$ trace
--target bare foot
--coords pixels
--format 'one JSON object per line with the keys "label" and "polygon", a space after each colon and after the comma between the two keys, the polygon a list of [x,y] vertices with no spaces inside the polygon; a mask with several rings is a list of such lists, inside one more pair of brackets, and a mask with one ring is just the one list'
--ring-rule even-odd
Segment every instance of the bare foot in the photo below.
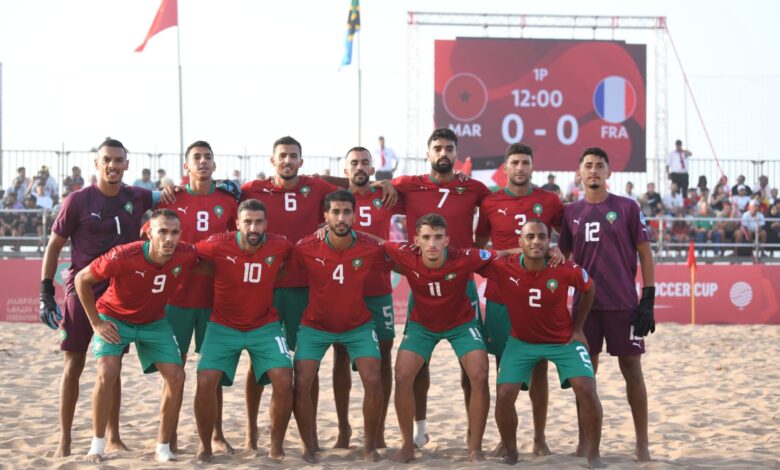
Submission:
{"label": "bare foot", "polygon": [[608,466],[598,457],[594,457],[596,458],[588,458],[588,462],[586,468],[594,469],[595,468],[605,468]]}
{"label": "bare foot", "polygon": [[280,463],[285,457],[285,453],[282,448],[278,449],[272,449],[274,448],[270,449],[267,455],[268,457],[278,463]]}
{"label": "bare foot", "polygon": [[382,460],[382,457],[377,450],[373,450],[369,451],[364,451],[364,460],[368,462],[378,462]]}
{"label": "bare foot", "polygon": [[470,444],[471,432],[470,424],[467,428],[466,434],[464,439],[465,443],[465,444],[468,448]]}
{"label": "bare foot", "polygon": [[569,455],[576,457],[587,457],[586,445],[584,443],[580,442],[575,450],[576,451]]}
{"label": "bare foot", "polygon": [[646,462],[651,461],[650,453],[649,452],[649,448],[646,446],[641,446],[637,445],[636,450],[636,458],[637,462]]}
{"label": "bare foot", "polygon": [[105,452],[122,451],[129,451],[128,447],[122,442],[120,438],[112,439],[114,438],[108,438],[106,441]]}
{"label": "bare foot", "polygon": [[344,427],[339,426],[339,430],[337,440],[334,446],[334,448],[348,449],[352,433],[352,428],[348,424]]}
{"label": "bare foot", "polygon": [[100,463],[104,461],[105,459],[105,455],[103,454],[87,454],[85,459],[89,462],[94,463]]}
{"label": "bare foot", "polygon": [[66,457],[71,455],[71,442],[70,438],[61,437],[59,444],[55,452],[54,457],[57,458],[62,457]]}
{"label": "bare foot", "polygon": [[257,450],[258,448],[257,444],[258,440],[257,434],[252,435],[248,434],[247,435],[244,442],[244,446],[246,449]]}
{"label": "bare foot", "polygon": [[401,463],[407,463],[415,459],[415,455],[414,448],[410,446],[404,445],[395,456],[393,459],[394,462]]}
{"label": "bare foot", "polygon": [[499,442],[499,443],[491,452],[491,456],[496,457],[506,457],[508,454],[507,450],[503,442]]}
{"label": "bare foot", "polygon": [[312,452],[314,453],[319,452],[322,450],[319,444],[319,442],[317,434],[315,433],[313,440],[312,448]]}
{"label": "bare foot", "polygon": [[234,454],[235,452],[234,448],[225,440],[224,435],[220,438],[214,438],[212,441],[212,446],[215,452],[221,452],[230,455]]}
{"label": "bare foot", "polygon": [[206,463],[210,462],[213,458],[213,454],[211,450],[206,450],[201,447],[198,451],[197,456],[196,454],[196,459],[202,462]]}
{"label": "bare foot", "polygon": [[485,456],[482,450],[472,450],[474,451],[469,451],[469,458],[470,462],[480,462],[485,460]]}
{"label": "bare foot", "polygon": [[416,448],[421,448],[426,445],[430,441],[429,434],[425,433],[427,434],[425,434],[421,436],[415,436],[413,440],[415,449]]}
{"label": "bare foot", "polygon": [[387,447],[386,443],[384,439],[384,438],[383,434],[382,436],[378,437],[376,443],[376,448],[379,449],[386,449]]}
{"label": "bare foot", "polygon": [[302,457],[306,462],[311,463],[316,463],[316,458],[313,451],[309,450],[304,450],[302,453]]}
{"label": "bare foot", "polygon": [[501,461],[502,463],[510,465],[513,465],[517,463],[519,454],[515,451],[513,452],[506,451],[506,454]]}
{"label": "bare foot", "polygon": [[552,454],[545,440],[539,441],[535,440],[533,446],[533,454],[537,456],[547,456]]}

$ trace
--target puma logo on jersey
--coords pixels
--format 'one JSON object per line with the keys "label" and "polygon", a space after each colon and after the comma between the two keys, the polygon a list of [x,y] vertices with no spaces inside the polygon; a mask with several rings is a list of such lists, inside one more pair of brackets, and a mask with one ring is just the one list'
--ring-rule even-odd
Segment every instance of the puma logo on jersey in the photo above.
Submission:
{"label": "puma logo on jersey", "polygon": [[263,188],[263,192],[270,193],[272,193],[272,190],[267,188]]}
{"label": "puma logo on jersey", "polygon": [[102,219],[100,213],[101,212],[94,213],[96,212],[91,212],[91,216],[93,216],[99,219]]}
{"label": "puma logo on jersey", "polygon": [[319,262],[323,265],[321,266],[325,266],[325,259],[317,258],[315,257],[314,259],[318,262]]}
{"label": "puma logo on jersey", "polygon": [[420,274],[418,272],[414,271],[412,271],[413,275],[414,273],[415,275],[418,279],[420,278]]}
{"label": "puma logo on jersey", "polygon": [[234,257],[228,256],[226,254],[226,259],[230,261],[234,264],[236,264],[236,262],[237,256],[232,256]]}
{"label": "puma logo on jersey", "polygon": [[580,219],[572,219],[573,222],[579,225],[580,223]]}
{"label": "puma logo on jersey", "polygon": [[139,275],[143,278],[145,278],[145,272],[147,271],[134,271],[134,273]]}
{"label": "puma logo on jersey", "polygon": [[515,285],[519,287],[519,279],[512,277],[510,275],[509,280],[516,284]]}
{"label": "puma logo on jersey", "polygon": [[183,207],[185,208],[179,207],[178,206],[177,210],[180,211],[186,215],[186,210],[187,212],[188,207]]}
{"label": "puma logo on jersey", "polygon": [[508,208],[503,208],[505,209],[498,209],[497,212],[499,212],[505,216],[507,215],[506,210],[507,212]]}

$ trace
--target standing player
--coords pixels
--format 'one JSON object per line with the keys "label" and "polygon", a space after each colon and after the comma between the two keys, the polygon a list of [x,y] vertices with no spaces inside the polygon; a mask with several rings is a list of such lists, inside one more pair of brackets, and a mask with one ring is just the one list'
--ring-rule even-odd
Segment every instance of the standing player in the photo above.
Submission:
{"label": "standing player", "polygon": [[[630,199],[609,193],[606,184],[610,174],[608,154],[599,148],[587,148],[580,158],[578,172],[585,186],[585,200],[566,206],[559,244],[565,256],[571,253],[573,260],[587,270],[600,286],[591,312],[584,326],[595,373],[598,369],[598,356],[606,338],[607,352],[617,357],[621,372],[626,382],[627,397],[632,413],[636,435],[636,456],[638,461],[649,461],[647,394],[642,371],[641,356],[645,350],[644,337],[655,330],[653,309],[655,292],[653,259],[648,235],[643,216],[638,205]],[[641,300],[637,300],[635,285],[637,266],[637,253],[641,267],[643,283]],[[589,444],[581,427],[578,455],[584,456]],[[576,312],[582,299],[580,295],[575,295],[574,306]]]}
{"label": "standing player", "polygon": [[271,444],[268,457],[279,462],[285,456],[282,445],[293,407],[292,362],[276,309],[272,306],[274,283],[278,272],[292,250],[292,244],[282,236],[266,233],[267,215],[265,206],[257,200],[245,200],[238,208],[238,231],[219,234],[197,244],[198,256],[214,266],[215,300],[211,320],[208,325],[198,366],[198,384],[195,401],[195,413],[200,441],[197,459],[208,462],[212,456],[212,435],[218,415],[217,392],[220,384],[227,386],[232,385],[241,353],[245,348],[250,356],[255,374],[254,383],[273,383],[273,392],[269,411],[271,427]]}
{"label": "standing player", "polygon": [[[404,196],[406,211],[406,225],[409,236],[416,233],[416,222],[424,215],[431,213],[439,214],[449,222],[448,231],[451,247],[465,249],[474,248],[473,221],[475,212],[482,200],[491,193],[483,183],[473,179],[462,180],[456,177],[453,170],[457,155],[457,136],[451,129],[441,128],[433,131],[427,142],[427,157],[431,167],[430,174],[411,176],[403,176],[393,179],[393,186]],[[415,383],[415,398],[417,405],[415,412],[417,428],[414,442],[421,447],[428,441],[426,416],[427,412],[427,394],[430,383],[428,365],[426,360]],[[473,307],[475,319],[481,323],[478,294],[473,278],[469,278],[467,293]],[[467,411],[469,408],[470,382],[462,370],[461,380]]]}
{"label": "standing player", "polygon": [[[488,240],[492,240],[493,250],[516,250],[521,230],[527,220],[536,219],[543,221],[549,234],[554,229],[559,231],[564,208],[557,194],[532,186],[533,162],[533,151],[530,146],[520,143],[510,145],[505,152],[505,170],[507,177],[507,185],[503,190],[489,195],[480,203],[479,220],[476,232],[476,244],[481,248],[486,247]],[[488,352],[495,356],[498,368],[511,327],[505,303],[496,281],[488,279],[485,293],[486,307],[484,334]],[[547,360],[542,360],[535,366],[530,395],[533,410],[534,438],[533,451],[535,455],[549,455],[550,451],[546,443],[545,432],[548,396]],[[496,453],[501,456],[502,450],[500,443]]]}
{"label": "standing player", "polygon": [[303,239],[296,245],[294,252],[295,263],[307,271],[310,289],[309,303],[304,312],[299,331],[299,342],[295,357],[295,415],[303,445],[302,458],[312,464],[315,460],[314,434],[313,423],[316,417],[312,394],[313,385],[323,355],[332,344],[341,344],[347,351],[360,375],[364,389],[363,413],[364,419],[364,457],[366,461],[377,461],[382,458],[376,450],[377,429],[382,407],[383,395],[380,372],[381,363],[379,346],[372,316],[363,299],[365,282],[372,268],[389,270],[391,266],[385,260],[383,250],[373,238],[353,232],[355,197],[348,190],[340,190],[326,196],[324,208],[328,231],[322,241],[314,235]]}
{"label": "standing player", "polygon": [[[384,240],[388,240],[392,214],[404,213],[404,205],[399,202],[391,210],[382,205],[383,191],[370,186],[369,179],[374,172],[372,157],[369,151],[363,147],[355,147],[347,151],[345,173],[349,180],[349,188],[356,200],[355,212],[356,222],[355,227],[362,232],[374,235]],[[392,363],[391,352],[395,335],[392,290],[389,272],[371,271],[366,279],[363,294],[365,303],[371,312],[380,346],[383,395],[383,404],[377,431],[377,448],[385,448],[384,429],[386,415],[392,390]],[[335,400],[339,425],[339,432],[335,448],[348,448],[351,432],[348,415],[349,392],[351,387],[351,373],[349,363],[349,357],[345,348],[339,344],[334,344],[334,373],[333,377]]]}
{"label": "standing player", "polygon": [[[75,275],[98,257],[116,246],[138,240],[143,214],[152,207],[154,198],[151,191],[122,184],[122,177],[128,166],[127,151],[119,140],[107,139],[99,146],[95,166],[98,177],[97,183],[72,193],[65,200],[52,228],[52,233],[43,257],[41,289],[41,320],[56,328],[59,308],[55,301],[53,279],[60,253],[67,241],[71,239],[71,264],[67,273],[64,313],[59,329],[62,340],[60,347],[64,354],[63,372],[59,393],[60,442],[54,456],[61,457],[71,454],[71,430],[79,392],[79,380],[85,364],[86,353],[93,331],[75,291]],[[109,415],[106,451],[126,449],[120,438],[118,425],[121,390],[121,384],[117,379],[113,393],[113,406]],[[108,287],[108,282],[100,282],[93,286],[93,295],[98,299]]]}
{"label": "standing player", "polygon": [[[91,461],[102,461],[106,453],[104,436],[110,408],[114,399],[113,387],[120,374],[121,356],[130,343],[135,343],[143,373],[151,373],[159,370],[166,384],[162,395],[160,424],[155,458],[162,463],[176,459],[169,446],[181,405],[185,376],[178,347],[171,327],[165,317],[164,306],[186,272],[198,264],[197,253],[192,245],[180,243],[180,223],[175,213],[167,209],[154,211],[150,220],[149,241],[140,241],[117,247],[92,262],[78,273],[74,284],[82,305],[96,336],[93,347],[97,359],[98,375],[93,392],[93,440],[87,456]],[[111,282],[105,294],[96,303],[92,288],[95,284],[107,280]]]}
{"label": "standing player", "polygon": [[[591,467],[599,465],[598,456],[602,416],[601,406],[597,395],[593,367],[588,354],[583,326],[595,297],[595,288],[586,271],[570,262],[553,268],[546,255],[550,243],[546,224],[539,219],[530,219],[523,225],[520,242],[523,254],[496,259],[478,272],[495,283],[496,287],[505,293],[506,305],[511,323],[511,333],[502,356],[497,382],[495,417],[506,453],[504,463],[515,464],[518,457],[516,438],[517,418],[515,403],[520,389],[527,390],[537,378],[532,378],[531,372],[539,361],[552,361],[556,364],[562,389],[572,387],[580,405],[582,426],[588,445],[584,451]],[[568,289],[570,285],[583,293],[575,323],[567,307]]]}
{"label": "standing player", "polygon": [[[181,241],[192,244],[205,239],[212,235],[235,229],[237,201],[232,196],[224,192],[216,190],[216,185],[212,178],[216,166],[211,146],[206,141],[196,141],[187,148],[184,169],[190,180],[182,191],[176,194],[175,202],[160,204],[159,208],[167,208],[177,213],[181,222],[182,230]],[[182,360],[185,365],[193,334],[195,338],[195,353],[200,352],[214,297],[214,286],[212,277],[190,272],[182,280],[165,309],[166,315],[172,327],[182,354]],[[222,429],[222,395],[220,387],[217,392],[219,406],[213,444],[216,449],[232,453],[232,448],[225,439]],[[175,431],[171,444],[175,452],[177,444],[177,435]]]}
{"label": "standing player", "polygon": [[414,417],[416,396],[413,390],[415,378],[423,365],[429,362],[433,350],[439,341],[445,339],[450,342],[469,381],[472,395],[467,411],[471,433],[468,443],[470,461],[483,461],[482,442],[489,407],[488,364],[485,346],[470,302],[466,294],[466,287],[473,272],[487,264],[493,255],[486,250],[449,248],[446,219],[436,213],[422,216],[416,223],[415,246],[388,242],[384,244],[386,253],[400,268],[400,272],[407,277],[413,297],[414,303],[396,359],[395,370],[395,405],[402,437],[402,447],[395,457],[396,462],[407,463],[415,458],[415,443],[412,437],[412,421]]}

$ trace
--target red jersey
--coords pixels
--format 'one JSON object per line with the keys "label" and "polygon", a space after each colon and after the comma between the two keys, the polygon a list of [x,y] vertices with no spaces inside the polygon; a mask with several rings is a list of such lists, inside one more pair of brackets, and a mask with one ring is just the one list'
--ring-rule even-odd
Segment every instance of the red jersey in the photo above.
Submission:
{"label": "red jersey", "polygon": [[353,243],[347,248],[340,251],[333,248],[328,241],[328,236],[324,241],[312,236],[303,239],[294,247],[294,262],[307,271],[309,284],[309,303],[302,316],[301,325],[333,333],[339,333],[351,330],[371,321],[372,316],[363,299],[364,284],[369,273],[373,269],[390,270],[393,265],[385,259],[384,252],[378,243],[364,235],[353,233]]}
{"label": "red jersey", "polygon": [[109,289],[99,299],[96,306],[98,311],[113,318],[132,324],[148,324],[165,318],[165,305],[183,278],[185,273],[198,264],[198,256],[194,247],[188,243],[179,242],[171,259],[160,267],[149,258],[149,241],[138,241],[116,247],[92,262],[89,266],[91,272],[97,280],[110,279]]}
{"label": "red jersey", "polygon": [[[288,190],[268,180],[254,180],[243,185],[241,200],[256,199],[264,203],[267,209],[267,231],[284,235],[290,242],[294,243],[314,233],[323,221],[324,199],[329,193],[341,189],[320,178],[300,175],[296,186]],[[277,283],[277,287],[307,287],[307,278],[305,273],[296,269],[292,269]]]}
{"label": "red jersey", "polygon": [[[561,223],[563,215],[563,205],[559,197],[555,194],[533,186],[531,193],[524,196],[516,196],[505,189],[491,194],[483,200],[480,206],[479,220],[476,231],[477,236],[491,238],[493,250],[503,250],[517,248],[522,227],[528,219],[539,219],[547,226],[548,234],[552,235],[552,228],[560,233]],[[488,280],[485,295],[487,299],[497,303],[504,304],[498,288],[495,282]]]}
{"label": "red jersey", "polygon": [[196,244],[199,257],[210,262],[215,267],[214,280],[215,299],[210,320],[219,324],[242,331],[253,330],[273,321],[278,321],[278,311],[273,307],[274,287],[277,274],[290,255],[293,246],[284,236],[266,233],[262,245],[253,254],[240,248],[240,232],[229,232],[213,236]]}
{"label": "red jersey", "polygon": [[592,282],[584,269],[570,261],[555,267],[546,266],[542,271],[534,272],[527,271],[523,265],[523,256],[515,255],[497,258],[489,265],[477,272],[496,282],[504,294],[506,305],[511,323],[511,336],[526,342],[540,344],[559,344],[566,343],[570,340],[573,328],[573,320],[567,306],[568,290],[570,286],[583,293],[592,287]]}
{"label": "red jersey", "polygon": [[[181,241],[192,244],[206,239],[212,235],[234,230],[237,216],[237,201],[227,193],[216,191],[213,183],[211,190],[208,194],[200,195],[192,193],[188,184],[185,191],[176,194],[176,201],[172,204],[161,203],[156,207],[170,209],[177,213],[181,222]],[[214,299],[214,277],[189,272],[180,283],[178,288],[169,301],[170,305],[185,308],[207,309],[212,307]]]}
{"label": "red jersey", "polygon": [[406,205],[406,224],[409,243],[413,242],[416,231],[416,223],[419,218],[429,213],[436,213],[442,215],[447,221],[447,232],[450,238],[449,247],[468,249],[474,246],[473,237],[473,222],[475,210],[484,198],[491,194],[490,190],[482,183],[474,179],[460,181],[456,178],[449,182],[437,183],[431,180],[430,175],[418,175],[416,176],[400,176],[392,180],[394,187],[404,196]]}
{"label": "red jersey", "polygon": [[386,253],[396,264],[406,277],[413,295],[414,305],[409,319],[420,324],[433,331],[438,332],[448,330],[473,320],[475,315],[466,293],[466,286],[475,271],[489,263],[494,254],[486,250],[447,248],[445,264],[439,269],[431,269],[424,266],[421,256],[410,244],[387,242],[383,245]]}
{"label": "red jersey", "polygon": [[[394,207],[388,209],[382,205],[383,191],[373,188],[365,194],[353,193],[356,199],[355,213],[356,217],[354,229],[374,235],[385,240],[390,239],[390,227],[392,215],[405,213],[405,204],[401,198]],[[363,292],[363,296],[378,296],[391,294],[392,290],[389,271],[382,271],[372,270],[366,280]]]}

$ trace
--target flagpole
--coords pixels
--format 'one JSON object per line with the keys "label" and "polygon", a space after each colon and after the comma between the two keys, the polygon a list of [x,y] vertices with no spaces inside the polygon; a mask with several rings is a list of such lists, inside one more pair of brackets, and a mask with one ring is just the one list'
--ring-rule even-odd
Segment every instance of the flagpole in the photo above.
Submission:
{"label": "flagpole", "polygon": [[177,36],[177,56],[178,76],[179,120],[180,153],[180,160],[179,171],[181,174],[184,164],[184,147],[183,124],[183,112],[182,77],[182,72],[180,48],[180,23],[176,26]]}
{"label": "flagpole", "polygon": [[690,283],[691,289],[690,287],[691,309],[691,325],[695,325],[695,288],[694,290],[695,284],[695,267],[691,266],[690,269],[690,275],[691,279]]}
{"label": "flagpole", "polygon": [[360,54],[361,52],[360,39],[360,35],[356,33],[357,39],[357,63],[358,85],[358,145],[362,145],[362,74]]}

